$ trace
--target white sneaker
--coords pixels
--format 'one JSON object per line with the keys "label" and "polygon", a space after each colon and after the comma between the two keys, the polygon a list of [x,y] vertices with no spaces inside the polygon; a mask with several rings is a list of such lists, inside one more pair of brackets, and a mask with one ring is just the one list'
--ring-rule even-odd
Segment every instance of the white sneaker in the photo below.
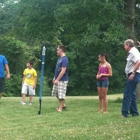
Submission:
{"label": "white sneaker", "polygon": [[21,106],[22,105],[25,105],[26,103],[22,101],[20,101]]}
{"label": "white sneaker", "polygon": [[32,105],[32,102],[29,102],[28,105]]}

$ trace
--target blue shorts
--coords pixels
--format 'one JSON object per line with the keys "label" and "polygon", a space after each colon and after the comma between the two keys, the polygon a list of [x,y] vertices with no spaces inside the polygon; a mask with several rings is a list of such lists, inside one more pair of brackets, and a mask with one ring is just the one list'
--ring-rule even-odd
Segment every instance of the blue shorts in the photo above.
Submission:
{"label": "blue shorts", "polygon": [[109,85],[109,83],[108,79],[104,80],[98,80],[97,83],[97,87],[106,87],[106,89]]}

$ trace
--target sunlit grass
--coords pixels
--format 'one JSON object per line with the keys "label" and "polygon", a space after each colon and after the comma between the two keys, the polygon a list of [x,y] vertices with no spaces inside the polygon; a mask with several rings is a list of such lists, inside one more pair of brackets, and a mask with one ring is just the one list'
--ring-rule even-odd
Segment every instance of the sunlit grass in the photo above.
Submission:
{"label": "sunlit grass", "polygon": [[[15,97],[7,98],[3,98],[0,101],[0,139],[3,140],[127,140],[131,139],[136,140],[140,139],[140,117],[132,117],[125,119],[119,119],[121,107],[121,103],[114,100],[119,98],[123,98],[121,94],[117,95],[108,95],[109,101],[109,114],[98,113],[98,97],[88,96],[90,97],[81,96],[83,97],[67,97],[67,109],[60,113],[55,110],[58,105],[56,98],[52,97],[43,97],[42,108],[42,114],[40,115],[37,114],[38,110],[38,97],[34,98],[33,106],[27,106],[29,105],[22,106],[19,104],[20,98],[13,98]],[[137,105],[140,107],[140,104]]]}

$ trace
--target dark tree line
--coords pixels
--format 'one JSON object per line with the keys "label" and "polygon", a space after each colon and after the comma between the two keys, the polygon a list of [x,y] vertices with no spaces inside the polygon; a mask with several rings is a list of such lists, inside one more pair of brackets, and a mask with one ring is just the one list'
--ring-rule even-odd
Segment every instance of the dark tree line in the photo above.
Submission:
{"label": "dark tree line", "polygon": [[[97,0],[92,1],[90,0],[66,0],[21,0],[16,3],[12,0],[10,1],[6,0],[0,5],[5,5],[0,8],[0,53],[5,55],[8,59],[12,75],[11,81],[7,82],[7,89],[6,96],[16,96],[20,95],[20,84],[22,76],[22,72],[25,67],[25,64],[28,59],[32,59],[35,63],[35,67],[40,74],[41,47],[45,45],[47,49],[46,54],[45,76],[44,87],[44,95],[49,95],[52,84],[51,82],[57,58],[56,53],[56,45],[63,44],[67,46],[67,52],[70,62],[69,74],[70,78],[69,82],[68,91],[68,95],[89,95],[96,91],[96,81],[95,77],[98,67],[98,54],[102,52],[107,52],[109,55],[109,61],[113,68],[113,76],[110,80],[110,93],[122,92],[125,82],[124,69],[126,61],[125,60],[127,55],[123,49],[123,41],[128,38],[132,38],[136,41],[139,40],[140,28],[139,16],[140,12],[140,0],[105,0],[101,1]],[[39,80],[38,85],[39,87]]]}

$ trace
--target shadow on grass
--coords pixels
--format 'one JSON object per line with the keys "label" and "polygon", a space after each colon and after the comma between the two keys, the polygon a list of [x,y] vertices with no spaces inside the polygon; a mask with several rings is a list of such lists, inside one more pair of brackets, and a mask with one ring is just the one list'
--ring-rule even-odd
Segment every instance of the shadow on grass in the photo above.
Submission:
{"label": "shadow on grass", "polygon": [[140,104],[140,100],[137,100],[137,103]]}
{"label": "shadow on grass", "polygon": [[[122,101],[123,99],[119,97],[120,98],[118,98],[113,102],[118,103],[122,103]],[[140,100],[137,100],[137,103],[140,104]]]}
{"label": "shadow on grass", "polygon": [[118,103],[122,103],[122,98],[118,97],[120,98],[118,98],[113,102]]}

